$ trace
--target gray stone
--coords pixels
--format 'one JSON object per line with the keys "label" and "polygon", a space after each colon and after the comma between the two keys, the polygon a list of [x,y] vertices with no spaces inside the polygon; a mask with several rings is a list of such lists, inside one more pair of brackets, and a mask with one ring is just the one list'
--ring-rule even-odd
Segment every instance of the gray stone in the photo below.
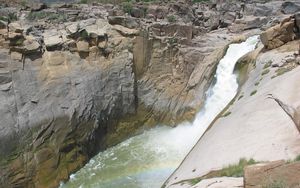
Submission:
{"label": "gray stone", "polygon": [[300,11],[300,6],[296,4],[293,2],[292,2],[286,1],[288,2],[284,2],[282,5],[281,10],[284,14],[293,14],[299,11]]}

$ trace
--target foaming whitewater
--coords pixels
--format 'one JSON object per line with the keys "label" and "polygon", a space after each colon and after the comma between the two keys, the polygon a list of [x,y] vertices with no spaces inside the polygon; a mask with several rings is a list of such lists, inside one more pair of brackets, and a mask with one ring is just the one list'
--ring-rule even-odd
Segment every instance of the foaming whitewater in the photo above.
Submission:
{"label": "foaming whitewater", "polygon": [[255,36],[248,38],[245,42],[238,44],[231,44],[228,49],[226,54],[219,63],[215,76],[216,80],[215,85],[211,87],[207,93],[207,99],[203,109],[196,115],[195,120],[191,123],[186,122],[174,128],[163,126],[147,131],[140,135],[131,138],[114,147],[108,149],[100,153],[90,160],[89,163],[75,174],[71,175],[69,182],[60,186],[63,188],[71,188],[75,187],[86,188],[159,188],[168,177],[176,168],[202,135],[213,120],[226,106],[236,94],[238,87],[236,77],[233,73],[234,66],[238,59],[250,51],[254,50],[259,38]]}

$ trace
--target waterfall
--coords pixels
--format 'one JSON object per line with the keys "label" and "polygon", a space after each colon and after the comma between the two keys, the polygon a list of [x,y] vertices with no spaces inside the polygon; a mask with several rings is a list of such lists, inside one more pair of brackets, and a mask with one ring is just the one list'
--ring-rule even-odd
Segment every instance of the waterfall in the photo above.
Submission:
{"label": "waterfall", "polygon": [[192,123],[185,122],[175,128],[161,126],[145,132],[142,134],[131,138],[119,144],[100,153],[93,158],[80,170],[76,173],[70,176],[70,181],[60,186],[63,188],[71,188],[75,187],[86,188],[159,188],[177,167],[183,159],[202,135],[213,120],[227,105],[237,93],[238,85],[233,70],[238,59],[247,53],[255,49],[258,39],[257,35],[249,38],[244,42],[237,44],[231,44],[222,60],[220,61],[215,75],[216,83],[211,87],[207,93],[207,99],[203,108],[196,116]]}

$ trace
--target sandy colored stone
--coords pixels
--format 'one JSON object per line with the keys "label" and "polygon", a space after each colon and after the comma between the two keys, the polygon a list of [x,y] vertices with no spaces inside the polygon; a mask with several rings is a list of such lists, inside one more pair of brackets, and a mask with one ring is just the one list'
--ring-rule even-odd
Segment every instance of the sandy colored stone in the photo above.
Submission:
{"label": "sandy colored stone", "polygon": [[300,162],[297,162],[287,163],[284,161],[274,161],[274,162],[258,164],[254,165],[248,166],[244,169],[244,178],[245,188],[257,188],[266,187],[271,185],[275,186],[276,185],[280,185],[291,188],[298,188],[300,185]]}
{"label": "sandy colored stone", "polygon": [[89,52],[89,43],[85,41],[79,41],[76,43],[77,49],[77,51],[80,52]]}

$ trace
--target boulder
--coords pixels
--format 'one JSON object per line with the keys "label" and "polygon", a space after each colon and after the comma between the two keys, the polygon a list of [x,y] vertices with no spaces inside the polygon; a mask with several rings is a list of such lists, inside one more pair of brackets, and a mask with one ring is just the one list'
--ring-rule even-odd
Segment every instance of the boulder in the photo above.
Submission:
{"label": "boulder", "polygon": [[95,24],[96,23],[96,19],[88,19],[86,20],[85,20],[73,23],[66,26],[66,30],[69,36],[73,36],[84,30],[86,28],[90,26]]}
{"label": "boulder", "polygon": [[295,188],[299,187],[300,183],[300,162],[286,163],[285,161],[281,160],[282,161],[277,161],[266,163],[252,165],[245,167],[244,172],[244,184],[245,188],[262,187],[280,187],[278,186],[283,187]]}
{"label": "boulder", "polygon": [[145,17],[145,9],[142,7],[134,7],[133,9],[132,7],[131,13],[130,11],[131,16],[138,18],[142,18]]}
{"label": "boulder", "polygon": [[105,37],[107,34],[106,30],[104,29],[106,28],[102,28],[97,25],[89,25],[91,26],[87,26],[85,29],[86,33],[87,31],[88,36],[92,38]]}
{"label": "boulder", "polygon": [[63,41],[62,36],[57,32],[59,31],[49,31],[51,32],[47,32],[43,34],[44,40],[45,45],[47,50],[50,51],[57,50],[55,49],[60,49],[62,47]]}
{"label": "boulder", "polygon": [[296,35],[295,36],[294,29],[295,25],[294,24],[294,20],[290,20],[290,21],[280,24],[277,25],[268,29],[260,35],[261,40],[264,45],[267,49],[273,49],[283,45],[284,44],[295,39]]}
{"label": "boulder", "polygon": [[41,46],[39,42],[33,38],[31,37],[27,37],[25,41],[23,42],[24,48],[24,53],[32,53],[40,51]]}
{"label": "boulder", "polygon": [[80,52],[89,52],[89,43],[85,41],[79,41],[76,43],[77,49],[77,51]]}
{"label": "boulder", "polygon": [[47,5],[45,3],[41,3],[33,2],[35,3],[30,3],[29,6],[31,11],[40,11],[47,8]]}
{"label": "boulder", "polygon": [[131,36],[138,35],[139,31],[139,30],[134,29],[130,29],[122,26],[120,25],[114,25],[113,28],[114,30],[118,31],[121,35],[126,36]]}
{"label": "boulder", "polygon": [[281,12],[283,12],[285,14],[293,14],[299,11],[300,11],[300,7],[299,5],[294,3],[295,2],[291,2],[287,1],[288,2],[284,2],[281,7]]}
{"label": "boulder", "polygon": [[24,27],[23,29],[20,24],[16,22],[12,22],[14,23],[11,23],[8,25],[9,29],[10,32],[21,33],[24,31]]}
{"label": "boulder", "polygon": [[109,24],[114,25],[121,25],[128,28],[133,29],[133,28],[137,28],[139,25],[137,21],[137,19],[131,17],[117,16],[109,16],[108,19]]}

